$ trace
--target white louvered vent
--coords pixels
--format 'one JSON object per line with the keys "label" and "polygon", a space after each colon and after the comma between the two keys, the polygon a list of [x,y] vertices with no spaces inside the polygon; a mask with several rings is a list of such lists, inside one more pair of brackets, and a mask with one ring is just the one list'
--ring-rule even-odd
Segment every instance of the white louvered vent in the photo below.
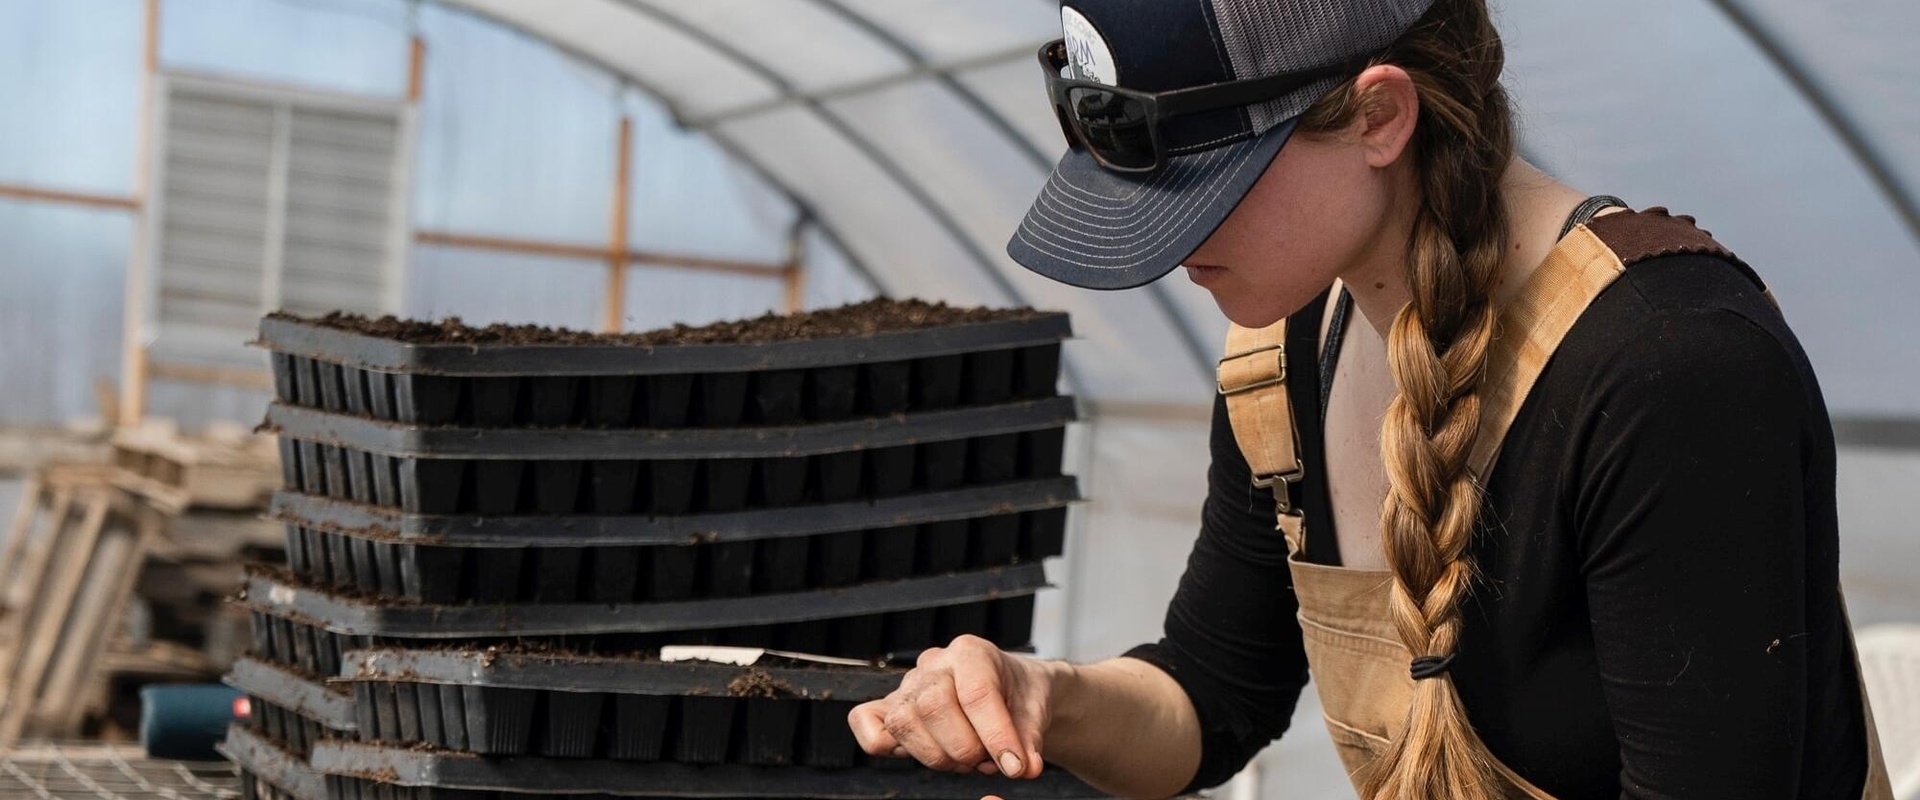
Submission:
{"label": "white louvered vent", "polygon": [[385,313],[399,308],[407,226],[405,197],[410,166],[410,110],[397,101],[331,95],[169,74],[157,79],[157,119],[143,338],[156,360],[226,366],[257,366],[264,357],[242,345],[253,336],[259,316],[268,311]]}

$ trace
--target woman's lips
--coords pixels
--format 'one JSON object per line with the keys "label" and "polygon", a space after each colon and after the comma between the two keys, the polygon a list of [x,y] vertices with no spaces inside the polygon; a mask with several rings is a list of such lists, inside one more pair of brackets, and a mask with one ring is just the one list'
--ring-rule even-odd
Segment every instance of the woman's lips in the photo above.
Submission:
{"label": "woman's lips", "polygon": [[1185,265],[1190,279],[1194,283],[1204,285],[1223,276],[1227,273],[1227,268],[1217,265],[1189,263]]}

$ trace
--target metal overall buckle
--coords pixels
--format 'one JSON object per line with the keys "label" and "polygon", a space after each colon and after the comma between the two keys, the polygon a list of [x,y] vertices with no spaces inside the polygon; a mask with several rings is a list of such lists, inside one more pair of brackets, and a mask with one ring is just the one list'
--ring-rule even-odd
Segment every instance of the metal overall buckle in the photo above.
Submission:
{"label": "metal overall buckle", "polygon": [[1301,480],[1304,474],[1304,466],[1297,458],[1293,469],[1279,474],[1253,477],[1252,484],[1255,488],[1268,489],[1274,496],[1277,514],[1290,515],[1295,513],[1290,494],[1292,485]]}
{"label": "metal overall buckle", "polygon": [[1231,354],[1217,360],[1217,367],[1224,367],[1228,362],[1269,352],[1277,352],[1276,358],[1277,364],[1274,376],[1262,379],[1242,386],[1228,387],[1223,381],[1217,380],[1216,385],[1219,394],[1229,396],[1281,384],[1287,379],[1286,345],[1282,343],[1259,347],[1245,351]]}

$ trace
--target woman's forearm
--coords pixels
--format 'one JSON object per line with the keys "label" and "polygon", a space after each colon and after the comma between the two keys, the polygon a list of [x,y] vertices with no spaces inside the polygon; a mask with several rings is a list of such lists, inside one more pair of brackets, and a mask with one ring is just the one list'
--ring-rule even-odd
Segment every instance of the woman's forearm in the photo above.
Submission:
{"label": "woman's forearm", "polygon": [[1117,658],[1088,665],[1054,663],[1052,714],[1044,750],[1047,760],[1067,769],[1100,790],[1121,797],[1156,798],[1173,796],[1187,785],[1198,770],[1201,757],[1201,737],[1197,715],[1183,688],[1163,671],[1141,660]]}

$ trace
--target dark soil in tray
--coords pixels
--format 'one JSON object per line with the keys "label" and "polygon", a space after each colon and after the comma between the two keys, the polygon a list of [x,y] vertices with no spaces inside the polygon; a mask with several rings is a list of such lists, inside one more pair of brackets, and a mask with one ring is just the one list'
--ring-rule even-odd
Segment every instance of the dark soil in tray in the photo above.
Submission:
{"label": "dark soil in tray", "polygon": [[293,524],[285,525],[289,569],[305,582],[339,590],[440,605],[515,602],[562,603],[667,601],[791,592],[1003,566],[1058,556],[1064,549],[1065,508],[1056,508],[888,528],[711,544],[566,547],[464,547],[391,540],[374,531],[343,533]]}
{"label": "dark soil in tray", "polygon": [[337,312],[315,319],[277,312],[273,318],[315,323],[348,332],[418,344],[643,345],[746,343],[861,336],[962,324],[1032,319],[1045,313],[1029,309],[961,308],[914,299],[898,300],[881,298],[835,308],[788,315],[768,314],[758,318],[696,326],[681,325],[652,331],[629,333],[593,333],[541,326],[496,324],[477,328],[466,325],[457,317],[436,322],[400,319],[390,316],[375,319]]}

